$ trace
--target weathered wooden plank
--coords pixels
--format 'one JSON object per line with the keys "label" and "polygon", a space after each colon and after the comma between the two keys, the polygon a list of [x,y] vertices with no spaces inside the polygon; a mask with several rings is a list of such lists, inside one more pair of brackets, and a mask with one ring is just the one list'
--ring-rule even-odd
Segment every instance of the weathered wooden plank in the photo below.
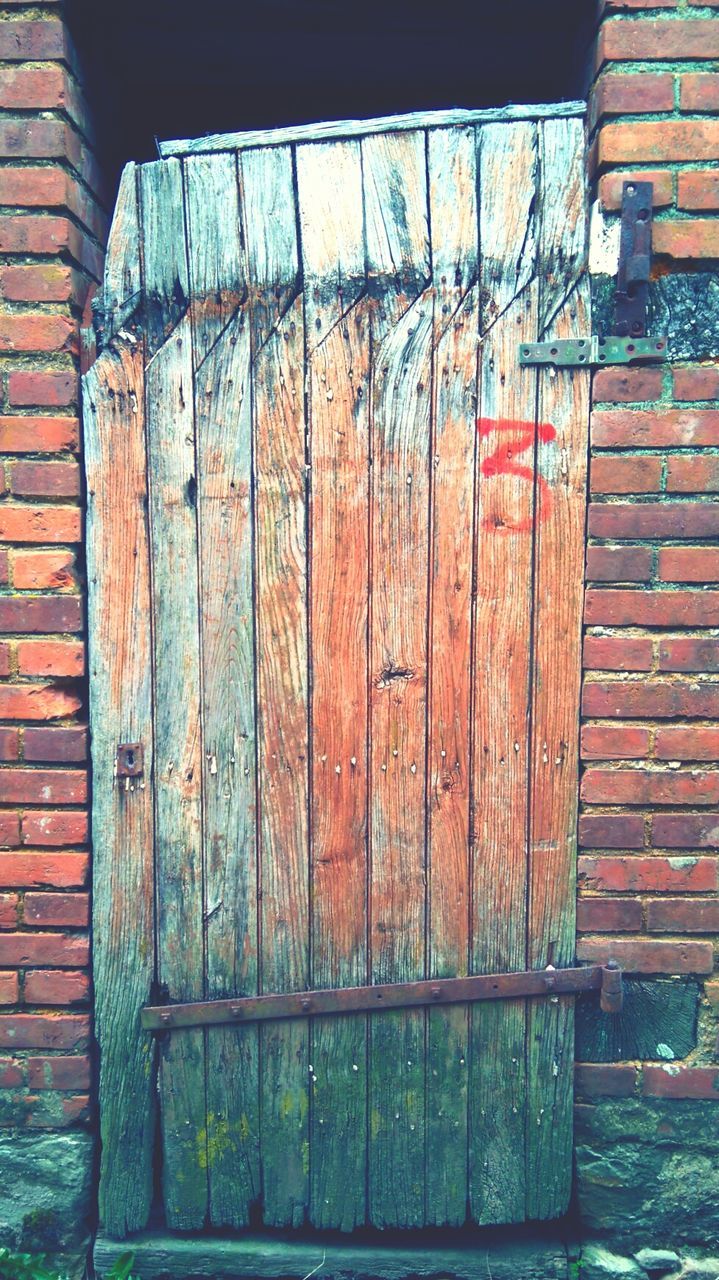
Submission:
{"label": "weathered wooden plank", "polygon": [[[120,1237],[146,1226],[152,1200],[156,1051],[139,1026],[139,1011],[150,997],[154,971],[154,828],[152,794],[153,748],[150,637],[150,592],[143,384],[143,344],[130,333],[107,349],[83,379],[84,454],[87,485],[87,556],[91,740],[93,772],[93,831],[95,836],[93,902],[96,1036],[100,1047],[100,1222],[109,1235]],[[145,776],[126,788],[113,776],[117,744],[140,741],[144,744]]]}
{"label": "weathered wooden plank", "polygon": [[[312,680],[311,810],[312,814],[311,890],[312,988],[358,986],[367,980],[367,727],[368,663],[369,317],[365,298],[365,258],[360,145],[356,142],[300,147],[296,155],[308,354],[306,371],[312,475],[310,613]],[[366,1210],[367,1092],[367,1018],[358,1016],[312,1019],[312,1099],[310,1125],[310,1219],[315,1226],[350,1229],[364,1223]]]}
{"label": "weathered wooden plank", "polygon": [[[146,1280],[172,1280],[176,1277],[205,1277],[209,1280],[236,1280],[240,1277],[274,1280],[278,1276],[301,1279],[322,1263],[321,1275],[328,1280],[352,1280],[356,1277],[401,1280],[413,1275],[430,1280],[439,1274],[449,1280],[535,1280],[569,1280],[567,1255],[564,1244],[537,1238],[512,1242],[491,1242],[472,1248],[399,1247],[392,1245],[313,1243],[249,1236],[240,1239],[197,1237],[191,1239],[148,1232],[132,1240],[136,1270]],[[100,1235],[95,1242],[94,1263],[99,1275],[107,1273],[125,1246]]]}
{"label": "weathered wooden plank", "polygon": [[[178,317],[188,295],[181,170],[177,162],[144,165],[140,172],[143,249],[143,286],[149,360],[144,378],[151,534],[155,752],[155,783],[158,979],[175,1002],[201,998],[204,992],[203,864],[201,830],[201,750],[196,485],[191,324],[187,312]],[[163,1192],[168,1225],[182,1230],[203,1225],[207,1207],[207,1154],[204,1034],[200,1031],[184,1031],[161,1046],[160,1091],[163,1144]]]}
{"label": "weathered wooden plank", "polygon": [[[371,853],[370,898],[371,981],[417,980],[425,971],[425,849],[429,467],[433,298],[427,286],[430,268],[424,135],[417,132],[367,138],[362,144],[368,267],[373,295],[371,395],[373,477],[371,499],[370,749]],[[403,1011],[370,1020],[369,1219],[376,1226],[418,1226],[424,1223],[425,1141],[425,1015],[420,1011]]]}
{"label": "weathered wooden plank", "polygon": [[105,344],[122,327],[139,303],[141,286],[140,273],[140,252],[137,201],[137,166],[131,161],[123,168],[107,246],[101,299],[103,331],[102,337]]}
{"label": "weathered wooden plank", "polygon": [[[473,834],[471,970],[476,973],[526,969],[527,820],[528,718],[530,694],[533,461],[536,373],[517,367],[517,344],[537,331],[537,294],[535,273],[536,127],[530,123],[486,126],[479,134],[480,194],[481,404],[478,425],[478,474],[476,532],[476,603],[473,663]],[[471,1014],[469,1191],[472,1216],[480,1223],[522,1221],[525,1202],[525,1001],[511,1001],[499,1007],[473,1008]]]}
{"label": "weathered wooden plank", "polygon": [[[462,976],[468,972],[469,882],[470,672],[475,462],[477,401],[478,270],[477,173],[474,130],[453,128],[429,133],[428,160],[433,279],[437,294],[434,320],[431,554],[430,689],[428,756],[428,973],[430,977]],[[426,1223],[459,1225],[465,1220],[467,1203],[467,1101],[468,1007],[428,1012],[426,1199]]]}
{"label": "weathered wooden plank", "polygon": [[[205,872],[206,988],[209,999],[257,993],[256,759],[255,729],[253,565],[251,490],[252,470],[249,315],[240,302],[247,295],[241,249],[236,157],[189,157],[184,167],[187,208],[195,374],[194,403],[197,449],[203,744],[203,839]],[[256,1028],[211,1028],[206,1035],[207,1153],[210,1217],[212,1225],[246,1226],[252,1202],[259,1196],[259,1034]]]}
{"label": "weathered wooden plank", "polygon": [[[303,989],[309,981],[308,677],[305,418],[304,413],[304,327],[302,298],[298,295],[298,253],[291,153],[287,150],[253,152],[241,158],[241,185],[250,292],[255,492],[257,694],[260,711],[258,726],[259,881],[260,903],[260,991],[275,992]],[[261,1028],[261,1155],[265,1222],[269,1226],[299,1226],[305,1218],[309,1183],[309,1127],[308,1123],[309,1043],[307,1022]]]}
{"label": "weathered wooden plank", "polygon": [[485,123],[518,120],[536,120],[558,117],[585,117],[586,101],[568,101],[548,104],[512,105],[495,108],[471,109],[456,108],[445,110],[409,113],[386,117],[316,123],[266,130],[256,130],[224,134],[211,134],[195,139],[174,140],[159,143],[160,154],[164,157],[194,153],[237,150],[248,148],[357,137],[402,131],[477,125]]}
{"label": "weathered wooden plank", "polygon": [[[575,934],[576,831],[583,563],[590,371],[577,369],[540,373],[539,418],[553,426],[553,434],[539,444],[537,495],[530,809],[528,959],[531,968],[572,964]],[[567,338],[590,329],[589,284],[586,274],[586,203],[583,129],[579,121],[556,121],[540,127],[543,180],[542,223],[539,253],[540,291],[540,339]],[[539,1219],[558,1216],[566,1210],[571,1192],[574,998],[562,997],[529,1008],[528,1020],[527,1217]]]}

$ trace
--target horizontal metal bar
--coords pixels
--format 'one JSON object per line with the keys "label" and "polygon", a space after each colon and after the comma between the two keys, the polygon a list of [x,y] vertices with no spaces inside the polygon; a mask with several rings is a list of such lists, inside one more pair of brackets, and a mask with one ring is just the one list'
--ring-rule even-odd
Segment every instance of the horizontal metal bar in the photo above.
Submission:
{"label": "horizontal metal bar", "polygon": [[409,1007],[572,993],[604,988],[607,980],[605,975],[611,972],[613,986],[621,982],[621,971],[597,966],[463,977],[339,989],[320,990],[161,1006],[145,1007],[141,1012],[141,1024],[146,1029],[154,1031],[219,1024],[238,1023]]}
{"label": "horizontal metal bar", "polygon": [[641,338],[610,336],[603,339],[594,335],[582,338],[519,344],[519,365],[552,365],[556,367],[599,366],[606,364],[629,364],[635,362],[662,361],[667,359],[667,340],[665,336]]}

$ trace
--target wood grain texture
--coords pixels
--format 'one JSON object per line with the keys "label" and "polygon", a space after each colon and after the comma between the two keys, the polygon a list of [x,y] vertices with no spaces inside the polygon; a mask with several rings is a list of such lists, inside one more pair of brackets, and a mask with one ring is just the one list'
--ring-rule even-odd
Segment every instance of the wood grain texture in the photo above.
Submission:
{"label": "wood grain texture", "polygon": [[131,162],[123,169],[107,245],[100,302],[102,312],[103,340],[106,345],[112,336],[122,328],[139,304],[141,289],[140,266],[140,246],[137,201],[137,165]]}
{"label": "wood grain texture", "polygon": [[392,134],[398,131],[465,126],[493,122],[575,116],[583,118],[586,114],[586,101],[569,101],[561,103],[522,105],[512,105],[496,108],[470,109],[457,108],[359,120],[345,120],[297,125],[269,130],[258,130],[206,136],[194,139],[159,142],[160,154],[164,157],[194,153],[221,151],[315,141],[337,140],[374,134]]}
{"label": "wood grain texture", "polygon": [[[427,287],[430,267],[424,134],[408,133],[367,138],[363,143],[367,261],[373,298],[371,387],[373,480],[370,503],[372,590],[370,637],[371,870],[370,889],[371,980],[375,982],[420,979],[425,971],[425,804],[426,762],[429,456],[431,409],[432,292]],[[371,1019],[370,1062],[369,1215],[373,1226],[406,1227],[424,1223],[425,1139],[424,1012],[406,1011]]]}
{"label": "wood grain texture", "polygon": [[[241,251],[237,169],[235,156],[191,157],[185,163],[195,376],[194,405],[197,446],[203,765],[203,839],[205,872],[206,996],[216,999],[257,992],[256,759],[255,725],[250,332],[244,264]],[[214,1226],[247,1226],[251,1206],[260,1194],[259,1145],[259,1034],[257,1028],[210,1028],[206,1040],[207,1121],[206,1138],[210,1220]]]}
{"label": "wood grain texture", "polygon": [[[590,374],[587,369],[544,371],[539,375],[539,418],[554,425],[557,438],[538,446],[538,471],[546,483],[538,485],[534,616],[528,930],[530,967],[563,967],[574,962],[575,931],[577,781],[583,587],[581,568],[584,550]],[[556,121],[540,127],[543,180],[543,203],[539,258],[540,286],[540,340],[569,337],[590,331],[589,281],[586,272],[586,195],[581,121]],[[571,1193],[574,1001],[570,996],[529,1005],[528,1028],[527,1215],[536,1219],[555,1217],[566,1211]],[[555,266],[562,261],[561,279]]]}
{"label": "wood grain texture", "polygon": [[[255,507],[258,728],[258,785],[260,856],[260,990],[267,992],[305,990],[309,983],[308,822],[309,781],[306,496],[304,388],[304,323],[302,299],[298,294],[298,254],[292,160],[289,150],[257,152],[242,158],[242,188],[249,276],[253,375],[253,420],[256,503]],[[309,1034],[306,1020],[265,1026],[261,1033],[261,1150],[265,1225],[298,1227],[305,1220],[309,1183]]]}
{"label": "wood grain texture", "polygon": [[[300,147],[296,153],[304,284],[312,499],[310,519],[310,632],[312,679],[311,810],[312,814],[311,891],[311,987],[361,986],[367,979],[367,739],[369,550],[368,541],[369,439],[369,315],[365,296],[365,257],[360,146],[354,143]],[[367,1021],[366,1017],[314,1018],[311,1032],[310,1219],[315,1226],[351,1229],[365,1221],[367,1075]]]}
{"label": "wood grain texture", "polygon": [[[142,167],[140,180],[143,250],[143,285],[150,358],[144,375],[151,536],[155,751],[156,871],[158,978],[175,1002],[204,997],[204,923],[201,790],[201,705],[196,481],[191,322],[186,312],[178,319],[178,309],[189,293],[180,166],[159,163]],[[163,1192],[168,1224],[177,1229],[196,1229],[204,1224],[207,1207],[207,1154],[204,1033],[193,1030],[170,1037],[161,1049],[160,1086],[163,1151]]]}
{"label": "wood grain texture", "polygon": [[[478,475],[476,529],[476,610],[474,622],[473,767],[472,972],[526,969],[527,820],[528,729],[531,663],[533,447],[519,460],[529,467],[529,480],[502,469],[528,432],[532,446],[536,399],[536,372],[517,366],[517,344],[537,331],[535,212],[538,194],[536,127],[529,122],[504,126],[489,125],[479,133],[480,197],[481,400],[478,427]],[[469,1191],[473,1218],[482,1224],[524,1219],[525,1033],[525,1001],[511,1001],[496,1007],[475,1006],[471,1012],[470,1123]]]}
{"label": "wood grain texture", "polygon": [[[151,996],[154,967],[154,823],[152,793],[153,752],[149,564],[143,382],[143,344],[133,333],[124,340],[117,339],[85,376],[83,383],[84,454],[87,489],[87,557],[91,741],[93,776],[93,893],[95,1026],[100,1052],[100,1160],[99,1215],[104,1231],[119,1238],[146,1226],[152,1201],[154,1136],[156,1121],[156,1049],[139,1027],[139,1011]],[[114,774],[116,748],[121,742],[143,742],[146,773],[126,790]]]}
{"label": "wood grain texture", "polygon": [[[463,976],[468,972],[469,920],[469,821],[472,580],[477,398],[478,272],[477,169],[474,129],[433,130],[428,139],[428,160],[433,279],[436,295],[433,342],[433,423],[432,446],[430,675],[427,802],[428,972],[429,977]],[[433,1225],[459,1225],[465,1221],[467,1201],[467,1106],[468,1006],[428,1011],[426,1201],[426,1221]]]}

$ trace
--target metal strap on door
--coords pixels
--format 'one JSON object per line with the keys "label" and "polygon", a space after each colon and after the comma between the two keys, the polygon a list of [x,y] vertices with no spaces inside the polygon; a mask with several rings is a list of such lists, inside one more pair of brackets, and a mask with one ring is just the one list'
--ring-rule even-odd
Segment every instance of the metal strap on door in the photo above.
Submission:
{"label": "metal strap on door", "polygon": [[623,1003],[622,970],[612,961],[605,965],[473,976],[339,989],[320,990],[161,1006],[146,1006],[141,1013],[141,1024],[146,1030],[161,1031],[217,1024],[234,1024],[317,1015],[338,1014],[480,1001],[578,993],[593,990],[600,990],[600,1007],[604,1013],[619,1013]]}

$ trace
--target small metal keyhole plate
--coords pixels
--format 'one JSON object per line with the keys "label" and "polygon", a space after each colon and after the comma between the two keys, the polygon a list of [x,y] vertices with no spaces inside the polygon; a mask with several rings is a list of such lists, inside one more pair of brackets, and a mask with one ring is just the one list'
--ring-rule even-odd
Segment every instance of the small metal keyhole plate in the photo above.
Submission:
{"label": "small metal keyhole plate", "polygon": [[144,770],[144,749],[142,743],[128,743],[118,745],[116,757],[116,776],[127,778],[141,776]]}

